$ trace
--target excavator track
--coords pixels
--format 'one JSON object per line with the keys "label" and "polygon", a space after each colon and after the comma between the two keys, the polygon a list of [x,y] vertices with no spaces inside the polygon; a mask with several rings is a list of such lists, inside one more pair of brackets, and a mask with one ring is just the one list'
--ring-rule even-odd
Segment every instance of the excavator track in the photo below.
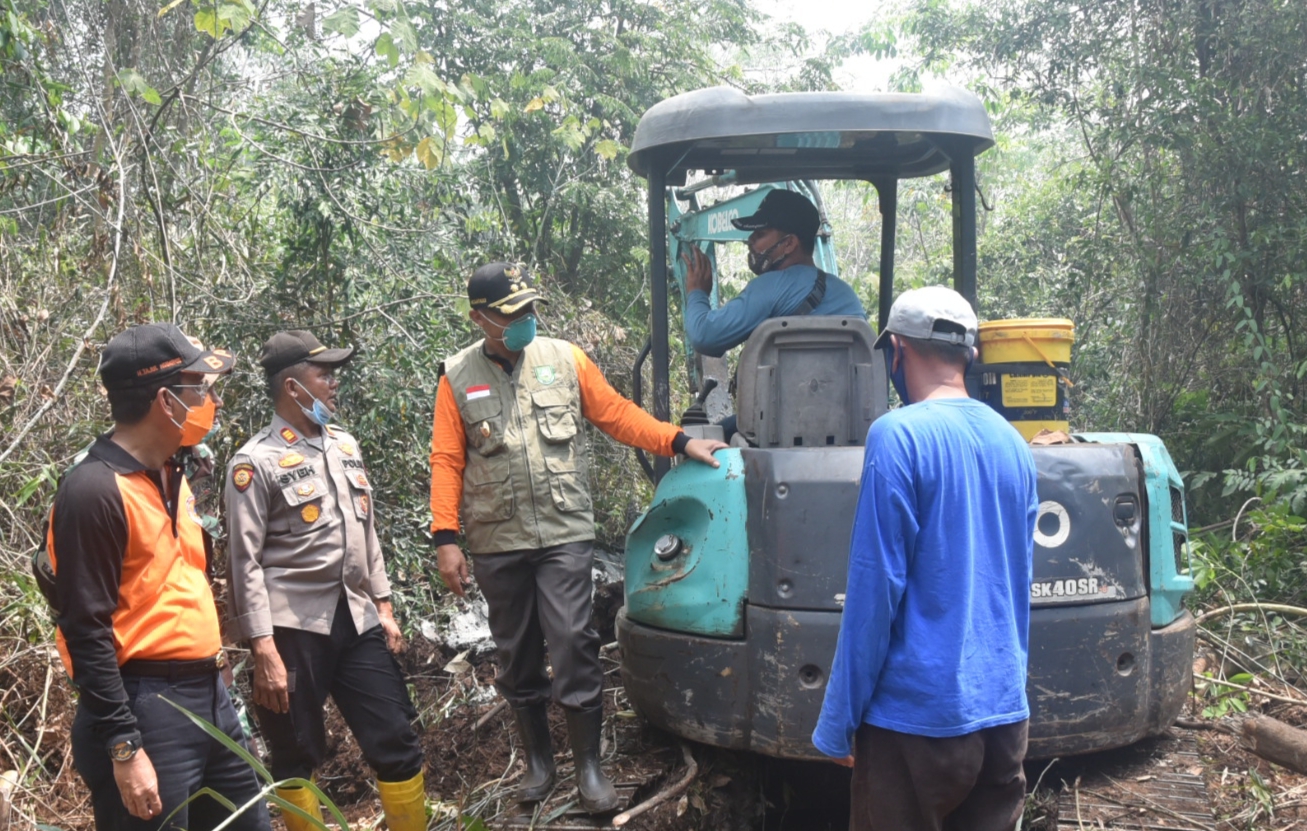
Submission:
{"label": "excavator track", "polygon": [[1051,772],[1062,778],[1063,786],[1058,801],[1058,831],[1085,831],[1089,829],[1129,829],[1137,831],[1212,831],[1217,826],[1203,773],[1204,766],[1193,733],[1176,729],[1173,735],[1142,742],[1131,748],[1069,761],[1064,770]]}

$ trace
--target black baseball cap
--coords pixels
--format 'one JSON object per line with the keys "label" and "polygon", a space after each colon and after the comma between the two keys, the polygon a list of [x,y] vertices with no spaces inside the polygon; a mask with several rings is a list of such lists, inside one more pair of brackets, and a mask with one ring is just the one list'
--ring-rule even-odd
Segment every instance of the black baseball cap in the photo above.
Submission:
{"label": "black baseball cap", "polygon": [[348,362],[354,356],[355,348],[327,348],[310,332],[303,330],[278,331],[263,344],[259,362],[269,377],[297,363],[307,362],[333,366],[338,366]]}
{"label": "black baseball cap", "polygon": [[235,362],[234,354],[224,349],[206,350],[198,341],[185,335],[177,325],[170,323],[151,323],[136,326],[118,334],[107,343],[101,354],[99,369],[102,384],[106,389],[115,390],[143,387],[186,371],[192,372],[225,374],[231,371]]}
{"label": "black baseball cap", "polygon": [[815,239],[820,226],[820,216],[814,204],[804,196],[794,191],[776,188],[767,194],[754,214],[732,220],[732,224],[739,230],[751,231],[768,227],[797,236],[800,240],[809,241]]}
{"label": "black baseball cap", "polygon": [[474,273],[468,283],[468,296],[472,309],[490,308],[505,314],[512,314],[531,302],[548,302],[530,282],[529,277],[521,266],[502,261],[481,266]]}

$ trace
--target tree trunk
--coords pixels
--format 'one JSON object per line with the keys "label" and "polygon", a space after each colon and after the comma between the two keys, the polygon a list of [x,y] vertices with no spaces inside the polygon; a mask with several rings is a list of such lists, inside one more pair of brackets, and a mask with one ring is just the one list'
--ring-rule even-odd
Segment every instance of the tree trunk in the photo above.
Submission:
{"label": "tree trunk", "polygon": [[1240,744],[1260,757],[1300,773],[1307,774],[1307,731],[1293,727],[1274,718],[1263,716],[1257,716],[1242,721],[1239,730]]}

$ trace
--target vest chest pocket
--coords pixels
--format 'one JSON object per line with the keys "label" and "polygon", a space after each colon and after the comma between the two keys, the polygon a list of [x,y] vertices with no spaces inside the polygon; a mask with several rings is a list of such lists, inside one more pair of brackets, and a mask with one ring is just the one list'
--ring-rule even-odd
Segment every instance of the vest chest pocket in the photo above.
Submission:
{"label": "vest chest pocket", "polygon": [[317,475],[282,485],[281,491],[288,507],[289,531],[293,534],[304,533],[321,527],[329,522],[329,517],[324,516],[324,498],[327,494],[327,485],[323,478]]}
{"label": "vest chest pocket", "polygon": [[570,443],[577,435],[578,429],[573,407],[576,393],[566,388],[553,388],[539,389],[532,392],[533,407],[541,435],[545,442],[552,444]]}
{"label": "vest chest pocket", "polygon": [[501,401],[497,395],[492,391],[491,395],[485,398],[464,402],[461,411],[464,423],[468,446],[483,456],[493,456],[505,451],[504,420]]}

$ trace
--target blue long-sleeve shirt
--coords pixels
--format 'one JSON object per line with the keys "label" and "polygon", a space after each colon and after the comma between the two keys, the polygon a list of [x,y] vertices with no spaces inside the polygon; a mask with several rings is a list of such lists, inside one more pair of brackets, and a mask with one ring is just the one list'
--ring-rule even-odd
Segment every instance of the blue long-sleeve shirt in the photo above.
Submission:
{"label": "blue long-sleeve shirt", "polygon": [[[695,349],[707,355],[718,357],[746,340],[756,327],[767,319],[791,314],[812,291],[819,271],[812,265],[796,265],[783,269],[764,273],[751,280],[737,297],[715,310],[711,308],[708,292],[694,290],[688,294],[685,318],[686,333]],[[853,289],[843,281],[833,276],[827,279],[826,291],[822,301],[813,311],[814,315],[852,316],[867,317],[862,305]]]}
{"label": "blue long-sleeve shirt", "polygon": [[1029,718],[1026,681],[1032,548],[1037,507],[1036,474],[1030,450],[1017,431],[985,404],[968,398],[930,399],[886,414],[872,425],[867,438],[859,499],[853,526],[845,603],[836,652],[813,742],[824,754],[839,758],[850,754],[855,730],[863,722],[898,732],[931,737],[956,736]]}

